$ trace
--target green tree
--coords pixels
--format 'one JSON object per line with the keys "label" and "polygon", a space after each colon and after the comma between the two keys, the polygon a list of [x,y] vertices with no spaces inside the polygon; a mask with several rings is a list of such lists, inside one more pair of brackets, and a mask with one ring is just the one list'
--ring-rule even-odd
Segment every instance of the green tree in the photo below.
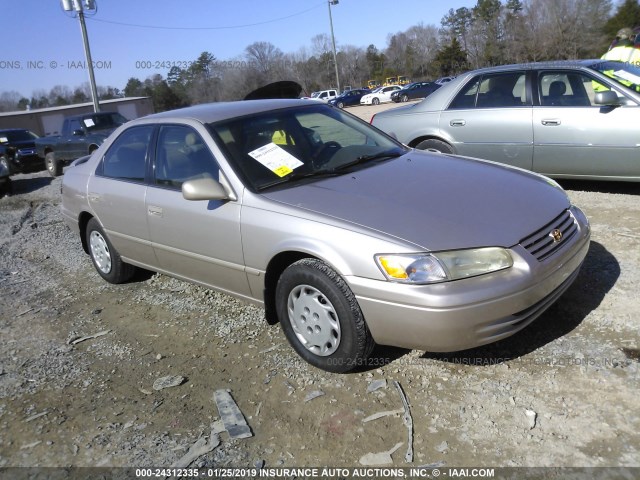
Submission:
{"label": "green tree", "polygon": [[467,55],[461,46],[459,41],[454,37],[449,45],[445,46],[438,51],[435,57],[435,62],[437,65],[441,76],[445,76],[456,75],[468,69]]}
{"label": "green tree", "polygon": [[126,97],[133,97],[146,96],[147,94],[144,87],[143,83],[138,79],[134,77],[130,77],[124,89],[124,93]]}
{"label": "green tree", "polygon": [[368,75],[371,79],[383,80],[383,74],[384,66],[386,58],[384,54],[380,53],[376,47],[372,43],[367,47],[365,56],[367,65],[369,70]]}

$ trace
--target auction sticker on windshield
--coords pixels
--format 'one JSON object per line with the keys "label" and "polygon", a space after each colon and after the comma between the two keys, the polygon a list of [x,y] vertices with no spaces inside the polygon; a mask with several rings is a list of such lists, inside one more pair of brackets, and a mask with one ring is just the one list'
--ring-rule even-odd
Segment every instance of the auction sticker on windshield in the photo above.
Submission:
{"label": "auction sticker on windshield", "polygon": [[280,147],[272,142],[248,153],[252,157],[280,177],[283,177],[293,172],[294,169],[303,165],[303,163]]}

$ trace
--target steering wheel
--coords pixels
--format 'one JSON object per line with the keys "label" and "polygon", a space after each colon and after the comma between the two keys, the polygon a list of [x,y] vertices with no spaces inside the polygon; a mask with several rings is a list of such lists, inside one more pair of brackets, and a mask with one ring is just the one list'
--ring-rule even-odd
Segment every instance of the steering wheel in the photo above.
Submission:
{"label": "steering wheel", "polygon": [[329,141],[322,144],[318,149],[312,156],[312,161],[315,167],[319,167],[329,162],[329,161],[338,149],[343,148],[338,142],[334,141]]}

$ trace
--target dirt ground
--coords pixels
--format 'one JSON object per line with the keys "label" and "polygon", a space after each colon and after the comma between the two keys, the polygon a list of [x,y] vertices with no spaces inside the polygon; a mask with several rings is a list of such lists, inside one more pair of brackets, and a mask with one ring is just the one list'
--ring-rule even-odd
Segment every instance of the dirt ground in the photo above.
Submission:
{"label": "dirt ground", "polygon": [[[220,415],[213,398],[215,390],[229,389],[254,436],[233,440],[221,432],[219,447],[194,459],[192,467],[246,467],[361,466],[364,455],[390,451],[398,442],[403,444],[392,454],[393,466],[444,465],[454,467],[547,466],[640,466],[640,424],[639,393],[640,185],[596,182],[562,182],[574,203],[583,209],[592,223],[592,246],[577,281],[552,308],[519,335],[484,348],[448,355],[377,347],[371,367],[348,375],[328,374],[302,363],[289,347],[279,327],[265,324],[262,310],[228,297],[160,275],[141,275],[127,285],[108,285],[98,276],[80,244],[63,223],[59,212],[61,178],[53,179],[43,172],[14,176],[15,193],[0,200],[0,466],[107,466],[168,467],[176,463],[198,439],[209,437]],[[413,423],[413,462],[407,463],[408,432],[402,417],[403,402],[395,382],[400,384],[407,398]],[[185,377],[179,385],[157,391],[153,387],[155,380],[169,375]],[[370,120],[370,107],[355,107],[349,110]]]}

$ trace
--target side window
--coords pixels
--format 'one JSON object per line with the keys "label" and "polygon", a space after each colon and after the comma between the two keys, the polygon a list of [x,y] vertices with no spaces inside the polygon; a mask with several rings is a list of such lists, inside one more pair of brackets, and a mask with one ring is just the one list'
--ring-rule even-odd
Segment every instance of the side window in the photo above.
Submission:
{"label": "side window", "polygon": [[543,72],[539,74],[538,84],[541,106],[579,107],[590,106],[595,106],[594,99],[597,92],[609,89],[592,78],[581,73],[575,72]]}
{"label": "side window", "polygon": [[73,119],[69,121],[69,131],[72,135],[76,130],[80,130],[82,128],[81,125],[80,120],[76,119]]}
{"label": "side window", "polygon": [[174,125],[161,126],[158,136],[156,154],[155,175],[155,184],[162,186],[180,189],[183,183],[188,180],[209,177],[215,179],[219,179],[219,168],[211,152],[198,133],[189,127]]}
{"label": "side window", "polygon": [[143,182],[145,178],[146,162],[147,151],[154,127],[150,125],[146,126],[133,127],[126,130],[113,142],[104,156],[98,171],[96,173],[102,176],[115,179],[139,182]]}
{"label": "side window", "polygon": [[489,75],[485,76],[480,84],[477,99],[477,108],[498,108],[522,106],[526,105],[526,78],[525,73],[508,73]]}
{"label": "side window", "polygon": [[469,82],[463,88],[456,96],[449,106],[449,109],[470,109],[475,107],[475,103],[479,88],[481,78],[478,77],[473,79]]}

